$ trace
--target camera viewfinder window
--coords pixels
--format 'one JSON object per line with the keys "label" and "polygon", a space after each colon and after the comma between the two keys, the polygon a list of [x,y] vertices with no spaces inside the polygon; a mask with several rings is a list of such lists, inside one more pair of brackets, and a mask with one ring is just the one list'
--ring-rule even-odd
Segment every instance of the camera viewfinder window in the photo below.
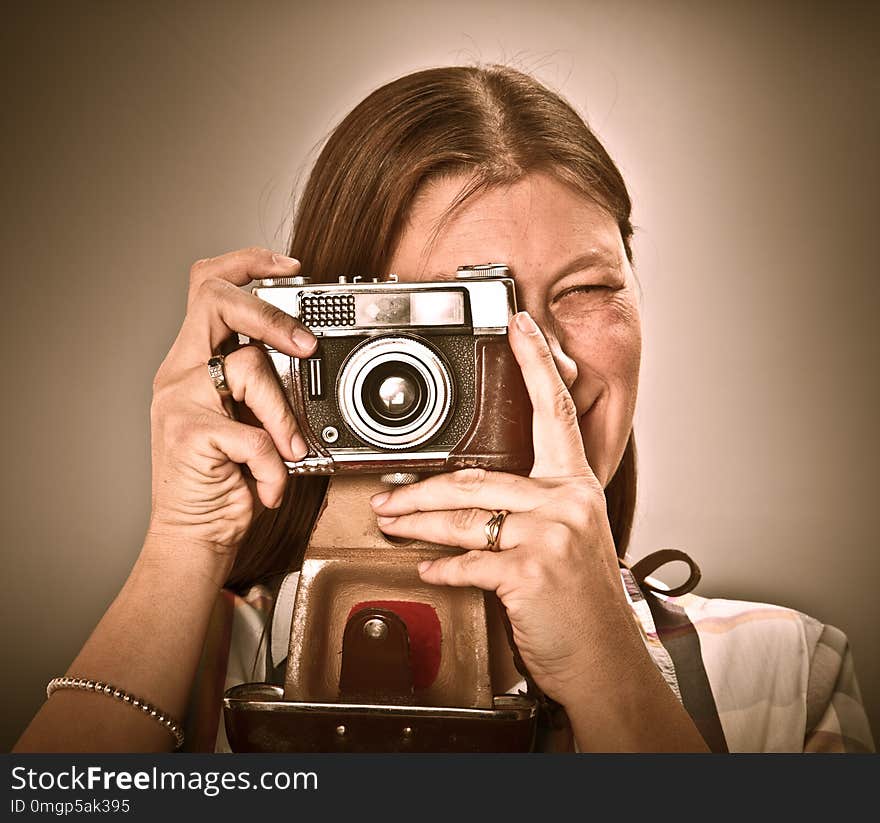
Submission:
{"label": "camera viewfinder window", "polygon": [[355,302],[356,322],[358,326],[388,327],[395,326],[436,326],[463,325],[465,321],[464,296],[460,291],[420,291],[390,294],[370,293],[356,295]]}

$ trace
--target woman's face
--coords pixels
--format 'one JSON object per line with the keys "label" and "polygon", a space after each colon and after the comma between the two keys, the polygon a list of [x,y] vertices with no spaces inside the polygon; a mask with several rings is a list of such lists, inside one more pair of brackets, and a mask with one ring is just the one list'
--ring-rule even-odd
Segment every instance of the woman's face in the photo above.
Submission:
{"label": "woman's face", "polygon": [[641,344],[640,321],[633,275],[616,221],[606,212],[549,175],[535,173],[509,186],[495,187],[469,200],[448,220],[434,243],[428,245],[439,221],[466,182],[463,177],[430,182],[418,194],[389,268],[403,280],[452,279],[458,266],[492,262],[507,263],[515,279],[520,310],[527,310],[542,329],[553,353],[556,365],[575,402],[586,455],[599,481],[606,486],[620,463],[631,427],[637,392]]}

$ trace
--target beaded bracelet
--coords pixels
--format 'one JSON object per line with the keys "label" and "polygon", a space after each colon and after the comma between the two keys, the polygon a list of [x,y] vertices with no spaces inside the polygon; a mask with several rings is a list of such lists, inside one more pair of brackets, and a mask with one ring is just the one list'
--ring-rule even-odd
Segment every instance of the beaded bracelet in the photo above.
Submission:
{"label": "beaded bracelet", "polygon": [[157,721],[175,738],[177,750],[183,745],[184,735],[180,725],[151,704],[107,683],[72,677],[58,677],[52,679],[47,685],[46,694],[49,699],[55,691],[63,689],[73,689],[89,691],[110,696],[139,710]]}

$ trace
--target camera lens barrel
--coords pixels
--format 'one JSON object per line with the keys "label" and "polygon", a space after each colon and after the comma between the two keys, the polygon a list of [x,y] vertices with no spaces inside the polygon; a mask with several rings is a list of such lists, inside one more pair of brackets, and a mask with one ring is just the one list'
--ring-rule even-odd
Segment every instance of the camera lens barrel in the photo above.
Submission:
{"label": "camera lens barrel", "polygon": [[423,410],[429,394],[423,375],[408,363],[401,361],[389,361],[373,369],[363,383],[362,400],[372,419],[382,421],[385,425],[393,427],[402,427],[415,420]]}
{"label": "camera lens barrel", "polygon": [[340,412],[346,424],[357,437],[380,448],[392,450],[409,449],[427,442],[439,432],[448,420],[453,406],[453,380],[449,369],[438,352],[427,343],[408,336],[387,335],[370,339],[353,349],[340,370],[337,390]]}

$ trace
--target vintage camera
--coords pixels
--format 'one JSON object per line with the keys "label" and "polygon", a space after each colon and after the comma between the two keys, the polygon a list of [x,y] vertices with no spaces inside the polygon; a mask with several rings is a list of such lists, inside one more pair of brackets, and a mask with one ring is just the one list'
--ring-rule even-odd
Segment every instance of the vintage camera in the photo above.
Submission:
{"label": "vintage camera", "polygon": [[305,459],[287,465],[291,473],[387,472],[447,471],[469,466],[506,471],[528,471],[532,462],[530,426],[531,408],[519,368],[507,343],[507,325],[516,308],[514,282],[504,264],[459,266],[454,280],[400,283],[394,275],[387,281],[340,277],[338,283],[312,285],[306,277],[265,279],[253,294],[301,320],[319,339],[317,350],[309,359],[298,359],[270,349],[270,355],[310,449]]}
{"label": "vintage camera", "polygon": [[534,744],[537,708],[532,696],[506,694],[509,683],[496,682],[498,653],[510,655],[511,633],[498,643],[491,619],[498,611],[480,588],[431,586],[419,579],[417,563],[457,553],[458,549],[417,540],[398,541],[380,532],[369,500],[390,483],[413,482],[421,472],[442,472],[470,466],[524,473],[532,467],[531,406],[522,377],[507,340],[507,325],[516,308],[514,284],[505,265],[460,266],[453,280],[414,283],[340,278],[337,284],[312,284],[304,277],[265,280],[253,293],[299,319],[318,336],[318,348],[308,360],[268,350],[310,450],[305,459],[287,465],[291,474],[332,474],[300,567],[283,682],[244,683],[228,690],[224,699],[225,728],[233,751],[317,752],[324,751],[528,751]]}

